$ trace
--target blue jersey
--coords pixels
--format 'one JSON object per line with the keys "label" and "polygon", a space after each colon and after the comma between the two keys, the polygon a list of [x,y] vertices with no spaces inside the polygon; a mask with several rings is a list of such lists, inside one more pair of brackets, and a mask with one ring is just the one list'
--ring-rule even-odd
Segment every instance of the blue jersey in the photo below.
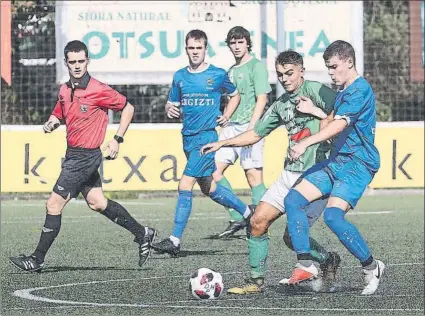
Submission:
{"label": "blue jersey", "polygon": [[183,68],[175,73],[168,99],[169,102],[181,107],[182,119],[183,125],[182,134],[185,136],[198,134],[200,131],[213,130],[217,125],[217,117],[221,115],[220,108],[220,101],[222,94],[228,94],[231,96],[236,94],[237,90],[230,80],[225,70],[209,64],[203,71],[197,72],[191,72],[188,67]]}
{"label": "blue jersey", "polygon": [[351,155],[363,162],[372,175],[376,173],[380,166],[380,161],[378,149],[374,146],[376,123],[376,118],[375,97],[372,89],[370,85],[363,77],[359,77],[350,85],[345,89],[339,92],[336,98],[334,106],[335,115],[335,119],[346,119],[348,126],[341,133],[337,135],[334,145],[335,150],[333,156],[344,155]]}

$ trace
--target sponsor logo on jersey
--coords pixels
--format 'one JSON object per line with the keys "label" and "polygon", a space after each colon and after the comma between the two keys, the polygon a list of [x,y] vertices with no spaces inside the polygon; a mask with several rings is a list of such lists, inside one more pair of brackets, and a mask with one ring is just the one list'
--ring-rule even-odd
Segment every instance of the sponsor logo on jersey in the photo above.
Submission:
{"label": "sponsor logo on jersey", "polygon": [[290,137],[292,141],[298,142],[304,138],[311,136],[311,132],[309,128],[306,128],[302,130],[295,134]]}
{"label": "sponsor logo on jersey", "polygon": [[80,107],[80,109],[82,113],[86,113],[88,110],[88,105],[85,105],[81,104]]}
{"label": "sponsor logo on jersey", "polygon": [[213,90],[214,88],[213,86],[214,82],[212,78],[208,78],[210,79],[207,79],[206,88],[208,90]]}

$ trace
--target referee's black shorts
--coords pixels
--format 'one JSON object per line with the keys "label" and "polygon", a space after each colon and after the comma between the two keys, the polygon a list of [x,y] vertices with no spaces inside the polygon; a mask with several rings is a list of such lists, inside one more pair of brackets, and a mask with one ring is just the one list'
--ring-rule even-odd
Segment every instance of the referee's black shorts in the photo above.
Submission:
{"label": "referee's black shorts", "polygon": [[68,147],[66,152],[65,159],[62,164],[62,169],[58,179],[52,191],[62,196],[65,200],[69,194],[71,198],[77,197],[80,192],[85,196],[93,188],[102,186],[100,175],[98,169],[102,161],[102,154],[100,148],[91,149]]}

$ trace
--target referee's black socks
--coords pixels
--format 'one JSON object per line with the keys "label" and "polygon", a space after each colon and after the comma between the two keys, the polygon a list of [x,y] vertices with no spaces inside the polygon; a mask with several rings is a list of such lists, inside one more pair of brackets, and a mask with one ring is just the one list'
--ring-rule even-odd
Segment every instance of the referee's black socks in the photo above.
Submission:
{"label": "referee's black socks", "polygon": [[145,227],[143,226],[134,219],[123,206],[116,202],[108,199],[107,207],[105,209],[101,214],[102,214],[115,223],[121,226],[126,229],[133,234],[136,238],[136,242],[141,240],[145,234]]}
{"label": "referee's black socks", "polygon": [[52,244],[59,232],[61,227],[61,214],[55,215],[46,214],[46,218],[42,231],[39,242],[36,249],[32,255],[36,257],[36,263],[43,263],[45,256]]}

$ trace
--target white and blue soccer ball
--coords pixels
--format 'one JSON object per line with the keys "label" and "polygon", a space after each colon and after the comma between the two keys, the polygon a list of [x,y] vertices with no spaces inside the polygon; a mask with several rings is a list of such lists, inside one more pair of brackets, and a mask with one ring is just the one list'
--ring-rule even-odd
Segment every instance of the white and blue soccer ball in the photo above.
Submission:
{"label": "white and blue soccer ball", "polygon": [[194,273],[192,275],[190,279],[190,290],[192,294],[196,299],[207,300],[215,299],[219,298],[223,291],[224,286],[221,274],[217,272],[207,268],[200,268]]}

